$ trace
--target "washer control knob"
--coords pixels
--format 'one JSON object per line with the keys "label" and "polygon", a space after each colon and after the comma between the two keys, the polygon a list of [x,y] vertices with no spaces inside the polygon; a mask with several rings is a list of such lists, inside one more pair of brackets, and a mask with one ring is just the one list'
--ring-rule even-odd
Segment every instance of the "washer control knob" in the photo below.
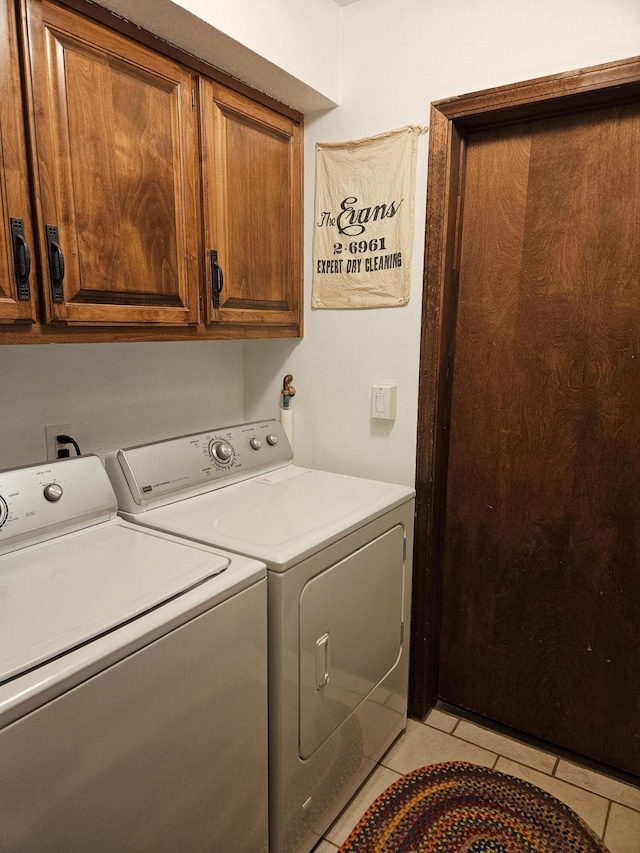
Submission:
{"label": "washer control knob", "polygon": [[221,439],[217,439],[212,441],[209,447],[209,452],[216,462],[222,465],[228,465],[233,460],[234,454],[232,446],[227,442]]}
{"label": "washer control knob", "polygon": [[271,434],[267,435],[267,441],[269,445],[274,446],[278,443],[278,436],[275,434]]}
{"label": "washer control knob", "polygon": [[4,524],[8,517],[8,508],[6,503],[4,499],[0,495],[0,529]]}
{"label": "washer control knob", "polygon": [[63,488],[59,484],[55,483],[49,483],[44,488],[44,496],[46,500],[52,502],[56,502],[60,500],[63,494]]}
{"label": "washer control knob", "polygon": [[256,437],[254,437],[250,439],[250,445],[254,450],[258,450],[262,447],[262,443],[260,439]]}

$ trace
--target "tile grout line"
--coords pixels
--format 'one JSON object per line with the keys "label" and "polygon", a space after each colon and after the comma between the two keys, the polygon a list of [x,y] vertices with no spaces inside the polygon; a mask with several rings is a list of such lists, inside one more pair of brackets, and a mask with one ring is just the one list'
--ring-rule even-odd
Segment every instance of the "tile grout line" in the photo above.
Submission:
{"label": "tile grout line", "polygon": [[608,806],[606,814],[601,837],[603,841],[604,841],[607,830],[612,807],[612,802],[610,799],[608,802]]}
{"label": "tile grout line", "polygon": [[[528,763],[521,758],[516,759],[499,753],[498,758],[502,757],[508,760],[524,766],[530,769],[548,776],[605,800],[611,801],[640,814],[640,809],[636,809],[614,797],[600,793],[592,788],[574,781],[570,782],[556,775],[559,766],[562,759],[559,757],[555,757],[555,762],[551,771],[547,771]],[[470,745],[475,746],[490,752],[494,752],[491,749],[474,741],[467,740],[459,735],[454,735],[457,739]],[[527,747],[528,745],[514,738],[506,738],[514,743]],[[551,753],[532,747],[528,747],[538,751],[545,755],[552,755]],[[454,732],[461,720],[458,720],[451,734]],[[614,779],[604,774],[600,774],[606,779]],[[491,769],[495,769],[496,761]]]}
{"label": "tile grout line", "polygon": [[610,804],[612,802],[608,797],[589,788],[574,782],[570,782],[560,777],[555,776],[555,770],[561,759],[556,759],[556,765],[552,773],[548,773],[539,769],[539,768],[529,766],[522,761],[517,761],[513,759],[503,756],[516,764],[520,764],[528,769],[532,770],[550,778],[578,791],[582,791]]}
{"label": "tile grout line", "polygon": [[[549,772],[526,762],[523,758],[516,759],[498,752],[498,756],[522,765],[530,769],[548,776],[553,776],[553,771]],[[495,750],[459,736],[456,736],[457,739],[464,743],[484,750],[495,754]],[[521,743],[521,742],[513,740],[514,743]],[[557,759],[555,764],[559,763],[559,759]],[[527,746],[526,744],[522,744],[523,746]],[[542,753],[546,755],[550,753]],[[582,787],[580,786],[574,786],[575,787]]]}
{"label": "tile grout line", "polygon": [[[583,785],[578,782],[571,782],[556,775],[562,758],[558,758],[553,773],[554,778],[578,788],[606,800],[610,803],[615,803],[636,813],[640,814],[640,808],[635,808],[624,802],[621,799],[611,795],[598,792],[594,788]],[[594,771],[598,776],[602,776],[606,780],[617,782],[618,780],[605,774]],[[632,788],[635,787],[620,781],[619,785],[627,785]]]}
{"label": "tile grout line", "polygon": [[[430,728],[445,734],[449,734],[464,743],[484,750],[497,755],[497,757],[492,767],[493,770],[500,757],[521,764],[529,769],[545,774],[543,775],[553,776],[560,759],[556,757],[553,769],[549,772],[526,762],[525,760],[511,758],[508,756],[496,752],[488,747],[455,734],[455,732],[462,720],[457,718],[456,724],[450,732],[443,731],[425,721],[424,725],[429,725]],[[510,738],[506,737],[506,739],[514,743],[527,747],[529,746],[514,738]],[[545,754],[550,754],[540,750],[536,750]],[[534,747],[529,747],[531,749],[537,749]]]}
{"label": "tile grout line", "polygon": [[[623,807],[640,814],[640,810],[633,807],[617,798],[601,793],[586,785],[564,779],[556,775],[561,761],[561,757],[555,757],[555,762],[551,771],[542,770],[538,767],[532,765],[521,759],[517,759],[497,753],[497,757],[493,764],[492,769],[496,768],[497,763],[501,757],[522,765],[527,768],[553,778],[558,781],[597,797],[610,803],[614,802]],[[449,734],[464,743],[483,749],[488,752],[496,754],[492,749],[454,734],[462,720],[458,718],[452,730],[448,732],[430,724],[426,720],[421,723],[442,734]],[[514,738],[513,738],[506,737],[509,741],[526,747],[530,746]],[[533,747],[529,747],[545,755],[553,754]],[[600,774],[606,779],[613,779],[605,774]],[[394,768],[387,767],[390,771]]]}
{"label": "tile grout line", "polygon": [[448,731],[432,724],[427,721],[422,721],[420,724],[429,728],[435,731],[437,731],[443,734],[448,734],[452,735],[460,721],[458,720],[452,729]]}

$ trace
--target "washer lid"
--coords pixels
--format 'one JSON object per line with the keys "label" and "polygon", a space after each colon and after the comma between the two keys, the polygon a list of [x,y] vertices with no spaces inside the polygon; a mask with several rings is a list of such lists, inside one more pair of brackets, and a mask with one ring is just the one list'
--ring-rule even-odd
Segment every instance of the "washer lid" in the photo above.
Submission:
{"label": "washer lid", "polygon": [[225,570],[230,565],[227,558],[195,544],[180,542],[115,519],[108,522],[0,557],[0,683],[16,676],[84,644],[184,593]]}
{"label": "washer lid", "polygon": [[405,486],[316,470],[311,470],[291,465],[268,474],[136,515],[136,522],[265,561],[272,570],[283,571],[351,531],[413,498],[415,491]]}

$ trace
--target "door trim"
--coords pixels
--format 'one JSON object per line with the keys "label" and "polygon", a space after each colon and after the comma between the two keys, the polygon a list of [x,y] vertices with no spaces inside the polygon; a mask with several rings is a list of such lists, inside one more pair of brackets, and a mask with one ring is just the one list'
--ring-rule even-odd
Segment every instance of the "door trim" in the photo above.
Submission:
{"label": "door trim", "polygon": [[409,696],[409,715],[423,720],[437,699],[441,600],[442,542],[446,489],[451,368],[453,363],[458,280],[460,213],[464,190],[465,140],[471,131],[631,102],[640,101],[640,56],[614,62],[440,100],[431,104],[424,275],[418,406],[416,502]]}

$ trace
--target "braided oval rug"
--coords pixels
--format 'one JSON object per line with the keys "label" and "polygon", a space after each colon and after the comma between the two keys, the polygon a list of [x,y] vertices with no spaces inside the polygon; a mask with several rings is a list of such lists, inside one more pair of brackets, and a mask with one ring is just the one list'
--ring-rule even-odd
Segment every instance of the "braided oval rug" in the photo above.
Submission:
{"label": "braided oval rug", "polygon": [[530,783],[490,769],[462,762],[454,762],[428,766],[403,776],[374,801],[340,849],[340,853],[608,853],[607,849],[575,812],[552,796]]}

